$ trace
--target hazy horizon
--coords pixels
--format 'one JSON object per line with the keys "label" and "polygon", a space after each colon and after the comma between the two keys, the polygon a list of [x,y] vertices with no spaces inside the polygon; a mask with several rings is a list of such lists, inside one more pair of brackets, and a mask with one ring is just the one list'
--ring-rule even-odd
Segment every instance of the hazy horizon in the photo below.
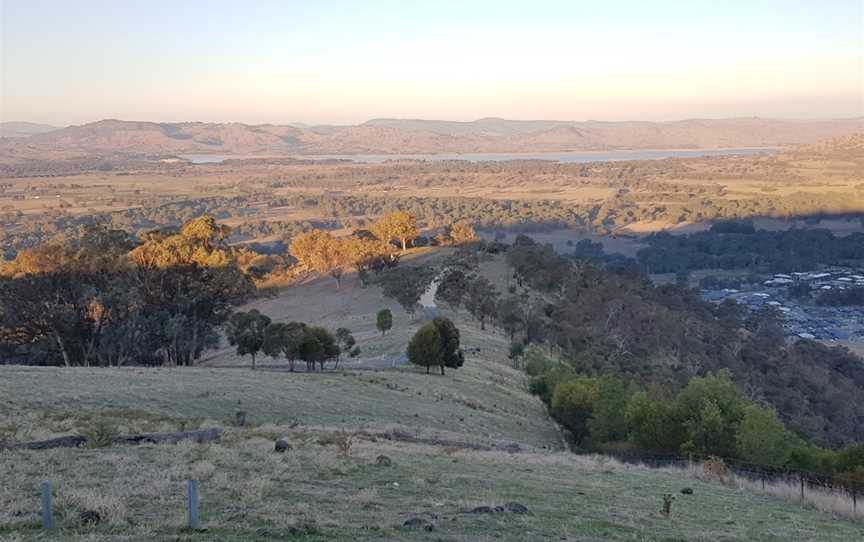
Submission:
{"label": "hazy horizon", "polygon": [[679,118],[655,121],[636,119],[569,119],[547,118],[510,118],[498,116],[482,117],[467,120],[440,118],[376,117],[352,124],[311,123],[295,121],[279,122],[247,122],[235,120],[217,120],[209,121],[193,119],[158,120],[139,118],[127,118],[107,117],[70,124],[58,124],[36,122],[26,119],[12,119],[0,118],[0,123],[6,124],[23,123],[51,125],[57,128],[86,125],[106,121],[133,122],[147,122],[177,124],[191,124],[195,123],[214,124],[239,124],[251,126],[277,125],[314,127],[319,126],[337,127],[348,126],[357,126],[376,121],[439,122],[468,124],[485,120],[496,120],[508,122],[551,122],[574,123],[618,123],[641,122],[676,123],[694,121],[723,121],[757,119],[784,122],[854,121],[864,119],[864,114],[846,117],[762,117],[758,116],[738,117],[701,117]]}
{"label": "hazy horizon", "polygon": [[441,119],[464,122],[490,117],[518,120],[670,121],[703,118],[839,119],[864,116],[864,69],[862,3],[856,0],[840,0],[824,5],[802,1],[726,2],[659,2],[649,6],[632,0],[600,5],[589,2],[540,1],[529,8],[518,2],[487,2],[412,4],[393,2],[183,2],[118,3],[94,0],[73,3],[44,0],[4,0],[0,5],[0,119],[65,126],[110,118],[164,122],[217,122],[354,125],[376,118]]}

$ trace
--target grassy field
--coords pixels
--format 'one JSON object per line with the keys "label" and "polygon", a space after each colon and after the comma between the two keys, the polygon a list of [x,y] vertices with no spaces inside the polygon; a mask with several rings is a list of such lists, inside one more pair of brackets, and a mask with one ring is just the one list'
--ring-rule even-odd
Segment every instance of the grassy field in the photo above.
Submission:
{"label": "grassy field", "polygon": [[[772,541],[820,541],[861,540],[864,527],[771,497],[688,478],[680,472],[628,467],[606,460],[563,453],[518,453],[467,451],[454,448],[391,442],[372,438],[355,438],[348,450],[328,444],[328,434],[305,428],[268,425],[255,428],[230,430],[218,444],[71,449],[37,452],[7,452],[0,454],[0,473],[4,482],[0,498],[0,538],[11,541],[47,539],[38,527],[38,489],[41,479],[51,479],[55,485],[58,538],[65,540],[409,540],[462,541],[509,540]],[[200,480],[202,531],[186,531],[183,492],[188,478]],[[481,506],[495,507],[515,502],[527,507],[527,515],[508,512],[470,513]],[[284,454],[273,453],[273,439],[286,434],[294,449]],[[669,519],[660,514],[664,492],[677,495]],[[100,523],[82,526],[81,513],[97,513]],[[403,524],[415,517],[433,530],[410,529]],[[386,454],[392,465],[378,465],[377,457]],[[679,494],[683,487],[693,488],[693,495]]]}
{"label": "grassy field", "polygon": [[[563,451],[560,434],[538,399],[528,394],[526,376],[508,366],[506,337],[493,330],[484,330],[464,315],[450,312],[462,332],[463,344],[480,350],[468,356],[464,367],[439,377],[410,366],[375,371],[355,369],[350,361],[321,373],[291,373],[283,369],[250,369],[226,347],[210,356],[201,367],[85,369],[0,367],[0,441],[28,441],[79,433],[97,442],[106,435],[222,427],[226,430],[218,443],[92,447],[42,451],[0,450],[0,540],[234,540],[323,540],[532,541],[536,540],[743,541],[814,541],[861,540],[864,526],[794,502],[794,491],[772,496],[693,476],[701,471],[659,470],[623,465],[607,458],[578,456]],[[279,321],[300,320],[329,326],[348,325],[358,337],[364,359],[398,354],[421,322],[405,313],[373,287],[362,288],[349,276],[338,291],[331,280],[316,280],[251,304]],[[50,537],[39,529],[39,485],[46,478],[54,484],[58,532]],[[184,491],[188,478],[200,480],[202,531],[185,530]],[[386,305],[394,311],[394,328],[383,337],[374,329],[374,312]],[[480,270],[502,288],[509,277],[498,258],[481,263]],[[434,264],[441,255],[418,250],[407,261]],[[669,518],[660,513],[664,493],[677,495]],[[528,514],[493,511],[513,501],[527,507]],[[285,436],[293,448],[285,454],[273,453],[274,440]],[[232,425],[237,411],[247,412],[247,426]],[[392,460],[390,466],[377,464],[382,454]],[[493,513],[471,513],[479,507],[489,507]],[[402,525],[416,517],[419,529]],[[684,486],[694,489],[692,496],[679,493]]]}

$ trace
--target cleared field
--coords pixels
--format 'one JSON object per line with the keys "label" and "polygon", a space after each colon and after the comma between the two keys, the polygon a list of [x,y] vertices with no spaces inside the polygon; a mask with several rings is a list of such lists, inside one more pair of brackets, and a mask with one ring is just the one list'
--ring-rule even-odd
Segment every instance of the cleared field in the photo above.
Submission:
{"label": "cleared field", "polygon": [[[545,540],[824,541],[861,540],[864,527],[787,502],[688,478],[683,473],[622,466],[606,460],[565,454],[513,454],[475,451],[356,438],[346,454],[327,444],[327,436],[316,431],[267,425],[256,429],[229,431],[219,444],[57,450],[42,452],[7,452],[0,454],[0,474],[5,482],[0,497],[0,536],[5,540],[45,540],[38,528],[38,484],[47,477],[55,482],[59,536],[64,540],[112,541],[117,540],[367,540],[504,541]],[[198,479],[201,487],[201,532],[185,531],[184,488],[188,478]],[[494,507],[513,502],[526,506],[528,513],[469,513],[480,506]],[[273,453],[273,438],[287,434],[294,448],[285,454]],[[80,514],[96,510],[104,519],[95,526],[81,527]],[[669,519],[660,514],[663,493],[677,495]],[[431,525],[431,531],[402,526],[413,517],[422,525]],[[377,465],[377,456],[390,457],[391,466]],[[684,486],[694,489],[692,496],[678,493]]]}
{"label": "cleared field", "polygon": [[[312,374],[215,366],[241,362],[227,348],[207,361],[208,367],[163,369],[79,369],[0,367],[0,440],[27,441],[74,433],[91,437],[219,426],[227,429],[219,442],[0,452],[0,539],[14,541],[57,539],[77,541],[214,540],[425,540],[429,541],[618,540],[830,541],[862,539],[864,526],[783,499],[693,478],[688,472],[627,466],[605,458],[578,456],[562,451],[560,436],[538,399],[527,394],[525,376],[507,366],[505,337],[450,312],[462,331],[464,344],[481,350],[469,356],[464,367],[439,377],[409,366],[377,371],[342,369]],[[337,290],[331,280],[316,280],[254,304],[278,320],[299,319],[331,326],[346,322],[358,336],[365,356],[401,353],[410,334],[420,324],[382,297],[377,288],[361,288],[351,277]],[[39,528],[39,484],[48,478],[55,486],[56,537],[46,536]],[[185,530],[185,480],[200,481],[202,531]],[[382,338],[374,329],[374,311],[383,305],[394,309],[394,329]],[[508,279],[499,258],[482,263],[480,271],[499,283]],[[677,495],[670,518],[660,513],[664,493]],[[434,263],[440,255],[417,250],[408,261]],[[293,448],[285,454],[273,453],[274,440],[285,436]],[[514,501],[527,508],[527,514],[493,510]],[[232,421],[239,410],[247,412],[247,427],[233,427]],[[425,444],[405,442],[393,432],[424,440]],[[377,464],[382,454],[391,460],[390,466]],[[419,529],[403,526],[415,517]],[[516,442],[517,454],[502,450]],[[692,495],[679,494],[684,486],[694,490]],[[495,446],[503,451],[469,449]],[[98,516],[95,525],[81,520]]]}
{"label": "cleared field", "polygon": [[[300,424],[333,428],[378,430],[402,425],[421,435],[459,434],[473,441],[513,441],[532,447],[560,447],[560,439],[553,425],[547,421],[542,404],[526,393],[523,376],[512,370],[468,358],[466,367],[445,376],[427,375],[412,367],[383,371],[335,371],[313,374],[241,369],[143,369],[75,370],[24,368],[4,368],[0,380],[4,426],[15,426],[14,440],[35,440],[69,432],[69,428],[87,429],[74,423],[76,416],[102,413],[122,426],[124,418],[140,412],[206,426],[222,425],[242,409],[252,424]],[[32,422],[18,426],[18,421],[29,418],[38,413]]]}

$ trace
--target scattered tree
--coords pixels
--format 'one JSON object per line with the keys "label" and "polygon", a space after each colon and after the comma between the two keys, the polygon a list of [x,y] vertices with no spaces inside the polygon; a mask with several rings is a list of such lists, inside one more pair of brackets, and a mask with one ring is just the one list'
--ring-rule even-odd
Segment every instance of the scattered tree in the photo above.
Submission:
{"label": "scattered tree", "polygon": [[241,356],[249,354],[252,358],[252,369],[256,369],[256,355],[264,345],[264,332],[271,323],[271,319],[267,316],[254,309],[247,312],[235,312],[226,323],[226,334],[230,345],[237,347],[236,353]]}
{"label": "scattered tree", "polygon": [[443,375],[444,370],[442,360],[442,343],[440,334],[437,327],[431,321],[421,327],[412,338],[408,346],[408,357],[410,362],[417,365],[426,367],[426,373],[429,374],[431,366],[440,366]]}
{"label": "scattered tree", "polygon": [[376,325],[377,329],[381,332],[382,336],[388,331],[392,328],[393,321],[392,312],[388,309],[382,309],[378,311],[376,319]]}
{"label": "scattered tree", "polygon": [[452,225],[449,229],[448,236],[452,243],[457,245],[479,241],[480,237],[477,234],[472,223],[466,220],[460,220]]}
{"label": "scattered tree", "polygon": [[444,367],[455,368],[461,367],[464,363],[464,353],[460,346],[460,331],[450,319],[443,317],[436,317],[432,321],[439,333],[441,344],[440,354],[441,358],[441,368],[442,376],[444,373]]}
{"label": "scattered tree", "polygon": [[416,218],[410,213],[403,211],[397,211],[383,216],[376,222],[370,226],[370,231],[379,239],[385,242],[396,240],[400,242],[403,253],[407,248],[407,243],[417,237],[418,233]]}
{"label": "scattered tree", "polygon": [[[337,329],[335,334],[337,346],[339,347],[340,353],[349,353],[349,355],[353,354],[356,343],[356,341],[353,335],[349,329],[342,327]],[[336,357],[336,368],[338,368],[339,356]],[[356,357],[356,354],[351,356],[352,357]]]}
{"label": "scattered tree", "polygon": [[291,322],[289,323],[272,323],[265,329],[262,349],[264,353],[273,358],[285,357],[289,364],[289,370],[293,372],[295,368],[295,360],[301,359],[303,343],[306,338],[305,324],[298,322]]}

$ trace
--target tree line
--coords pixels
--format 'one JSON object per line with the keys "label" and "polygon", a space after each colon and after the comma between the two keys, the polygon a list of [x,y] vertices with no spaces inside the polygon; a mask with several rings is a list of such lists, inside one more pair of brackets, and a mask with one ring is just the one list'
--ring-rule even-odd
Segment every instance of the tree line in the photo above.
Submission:
{"label": "tree line", "polygon": [[[260,325],[261,318],[230,320],[235,306],[259,294],[256,284],[277,273],[295,273],[303,269],[333,276],[338,283],[349,268],[355,268],[364,280],[370,280],[370,270],[378,275],[398,264],[398,247],[407,247],[420,233],[412,214],[400,211],[384,215],[367,230],[357,230],[351,236],[338,238],[316,228],[294,237],[290,247],[291,256],[264,256],[227,243],[233,231],[207,215],[187,221],[181,227],[147,231],[136,237],[100,224],[84,225],[79,235],[46,243],[18,252],[14,260],[0,261],[0,353],[5,359],[40,364],[120,366],[126,364],[191,365],[209,348],[218,345],[221,326],[226,326],[228,339],[237,340],[239,349],[249,349],[248,325]],[[269,323],[259,331],[270,329],[266,353],[281,353],[293,367],[295,359],[319,363],[333,358],[333,344],[347,345],[338,331],[334,341],[317,327],[294,323]],[[448,243],[477,238],[469,223],[458,222],[440,234]],[[232,330],[239,325],[245,331],[235,337]],[[391,282],[386,291],[398,289],[398,283]]]}
{"label": "tree line", "polygon": [[0,266],[0,331],[5,355],[13,359],[25,358],[32,363],[53,363],[58,360],[65,365],[123,365],[127,363],[189,365],[199,358],[204,350],[218,343],[218,327],[228,318],[234,305],[247,299],[256,292],[251,278],[241,270],[237,260],[238,253],[224,242],[229,231],[209,216],[189,221],[175,232],[152,232],[139,241],[123,232],[93,225],[79,240],[45,244],[33,249],[21,251],[15,259]]}
{"label": "tree line", "polygon": [[682,235],[674,235],[663,232],[650,235],[644,240],[649,246],[638,251],[638,260],[648,273],[680,272],[702,269],[745,269],[755,272],[773,273],[794,270],[804,271],[817,269],[821,265],[855,265],[864,259],[864,234],[856,233],[845,236],[835,236],[831,231],[824,229],[792,229],[784,231],[770,231],[754,229],[752,222],[715,223],[708,231]]}
{"label": "tree line", "polygon": [[746,397],[734,382],[728,370],[691,377],[685,386],[671,394],[655,387],[644,388],[634,381],[627,381],[612,373],[592,376],[576,372],[571,365],[533,346],[523,354],[523,363],[531,379],[531,388],[548,406],[555,419],[570,431],[578,449],[624,455],[692,456],[697,458],[716,457],[776,471],[791,470],[815,473],[847,487],[864,484],[864,443],[850,443],[837,451],[812,445],[799,435],[787,429],[774,407]]}
{"label": "tree line", "polygon": [[302,322],[274,322],[266,315],[253,309],[247,312],[235,312],[226,323],[225,328],[227,339],[232,346],[236,346],[236,353],[241,356],[251,355],[252,369],[256,369],[256,356],[261,352],[274,359],[287,359],[289,370],[293,372],[297,361],[305,362],[307,372],[315,371],[316,363],[323,372],[326,362],[335,360],[337,369],[340,356],[345,353],[354,358],[361,353],[349,328],[340,327],[333,333],[321,326],[312,326]]}

